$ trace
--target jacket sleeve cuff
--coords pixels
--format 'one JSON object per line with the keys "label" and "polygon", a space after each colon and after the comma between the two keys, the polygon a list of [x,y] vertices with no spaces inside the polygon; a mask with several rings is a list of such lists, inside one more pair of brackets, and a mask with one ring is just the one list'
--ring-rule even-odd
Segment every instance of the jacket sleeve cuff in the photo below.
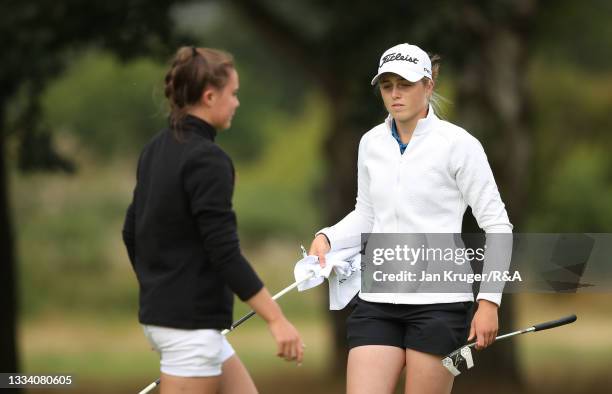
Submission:
{"label": "jacket sleeve cuff", "polygon": [[356,235],[344,236],[339,236],[333,227],[327,227],[318,231],[315,236],[319,234],[325,235],[328,239],[331,247],[330,251],[335,251],[347,248],[351,248],[357,246],[361,244],[361,234]]}
{"label": "jacket sleeve cuff", "polygon": [[321,234],[325,236],[327,239],[328,243],[329,243],[331,248],[333,248],[334,244],[332,241],[331,230],[329,227],[327,227],[320,230],[315,233],[315,237]]}
{"label": "jacket sleeve cuff", "polygon": [[496,304],[499,307],[501,304],[502,293],[479,293],[477,296],[476,301],[478,301],[482,299],[489,301]]}

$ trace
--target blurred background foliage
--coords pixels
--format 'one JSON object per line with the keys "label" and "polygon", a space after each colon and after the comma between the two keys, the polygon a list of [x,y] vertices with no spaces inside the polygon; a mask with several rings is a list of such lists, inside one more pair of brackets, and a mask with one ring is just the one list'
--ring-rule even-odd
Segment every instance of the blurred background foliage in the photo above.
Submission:
{"label": "blurred background foliage", "polygon": [[[25,372],[72,372],[86,383],[108,381],[98,391],[132,392],[157,376],[157,362],[136,325],[137,286],[120,238],[123,217],[134,185],[135,164],[141,147],[167,121],[162,81],[168,64],[148,57],[137,57],[126,62],[97,45],[66,53],[68,66],[40,92],[42,124],[53,132],[53,143],[58,151],[76,163],[76,174],[17,172],[17,140],[9,135],[7,153],[19,260],[20,340]],[[240,76],[240,106],[231,129],[220,134],[217,141],[233,156],[238,174],[234,200],[244,251],[273,291],[291,282],[293,264],[299,257],[299,243],[309,244],[313,232],[325,225],[322,208],[326,179],[335,169],[326,167],[323,146],[335,106],[310,79],[279,55],[244,22],[234,8],[220,2],[195,2],[170,9],[180,33],[192,35],[197,45],[223,48],[234,54]],[[586,2],[566,1],[548,9],[539,22],[526,71],[533,112],[533,157],[529,172],[529,203],[523,232],[612,232],[612,114],[612,27],[609,1],[593,0]],[[526,295],[519,302],[532,307],[520,309],[518,324],[542,320],[535,311],[577,309],[593,319],[579,331],[583,341],[564,349],[566,357],[561,357],[553,350],[569,342],[563,335],[553,335],[521,345],[522,370],[537,384],[557,379],[576,392],[593,392],[612,362],[612,340],[601,333],[601,327],[610,324],[607,302],[595,296],[550,298]],[[327,293],[321,288],[306,294],[290,294],[281,303],[305,334],[310,360],[305,363],[305,370],[320,375],[329,356],[330,333],[326,330],[322,307]],[[273,376],[284,374],[299,383],[301,374],[272,358],[272,344],[261,322],[252,321],[232,341],[264,387],[275,387]],[[313,20],[298,2],[279,2],[279,10],[313,36],[324,34],[322,21]],[[442,68],[441,91],[450,101],[443,109],[446,117],[454,119],[455,70]],[[26,104],[24,94],[15,96],[7,110],[8,124]],[[329,392],[341,392],[341,383],[335,382]],[[371,105],[382,107],[379,99],[372,93]],[[581,388],[569,376],[580,376]],[[246,309],[239,304],[236,316]]]}

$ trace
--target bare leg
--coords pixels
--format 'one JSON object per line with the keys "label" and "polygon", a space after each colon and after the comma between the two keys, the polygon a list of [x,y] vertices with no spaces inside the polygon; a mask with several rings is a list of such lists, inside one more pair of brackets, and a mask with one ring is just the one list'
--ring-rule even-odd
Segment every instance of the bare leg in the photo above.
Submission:
{"label": "bare leg", "polygon": [[347,379],[347,394],[391,394],[394,390],[402,370],[405,364],[405,351],[400,348],[392,346],[371,345],[359,346],[351,349],[348,356]]}
{"label": "bare leg", "polygon": [[257,394],[258,392],[256,387],[250,375],[238,356],[235,354],[224,362],[222,368],[223,372],[221,376],[220,389],[219,394]]}
{"label": "bare leg", "polygon": [[406,349],[406,379],[405,394],[447,394],[451,392],[454,379],[453,375],[445,368],[442,365],[440,356],[430,354],[416,351],[411,349]]}
{"label": "bare leg", "polygon": [[208,377],[180,377],[161,373],[160,394],[215,394],[218,392],[219,384],[221,379],[220,376]]}

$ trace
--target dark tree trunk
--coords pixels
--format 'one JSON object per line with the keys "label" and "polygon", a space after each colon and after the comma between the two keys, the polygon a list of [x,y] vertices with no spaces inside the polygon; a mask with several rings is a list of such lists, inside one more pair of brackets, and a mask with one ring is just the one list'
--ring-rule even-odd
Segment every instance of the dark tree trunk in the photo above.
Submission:
{"label": "dark tree trunk", "polygon": [[[0,311],[2,311],[2,319],[0,319],[0,372],[19,372],[17,352],[17,341],[16,328],[17,322],[16,269],[12,228],[9,205],[9,183],[6,165],[6,157],[4,144],[5,136],[4,130],[0,130],[0,262],[2,275],[0,275]],[[3,125],[3,117],[0,113],[0,125]],[[16,389],[7,391],[16,393],[20,391]]]}
{"label": "dark tree trunk", "polygon": [[[527,46],[527,25],[533,9],[527,7],[517,11],[516,19],[504,26],[496,25],[494,21],[486,21],[483,15],[472,15],[477,21],[473,26],[476,37],[473,50],[466,54],[466,60],[459,76],[456,104],[459,123],[483,142],[490,163],[515,232],[520,230],[527,204],[528,180],[528,167],[531,156],[529,94],[526,86],[528,65]],[[515,387],[519,390],[524,384],[518,367],[516,345],[514,339],[495,344],[492,348],[477,354],[476,362],[478,367],[458,381],[458,392],[463,387],[478,387],[478,382],[488,381],[499,387]],[[515,305],[513,295],[505,294],[499,311],[500,333],[515,330]],[[475,232],[478,228],[472,215],[467,213],[464,223],[464,232]]]}

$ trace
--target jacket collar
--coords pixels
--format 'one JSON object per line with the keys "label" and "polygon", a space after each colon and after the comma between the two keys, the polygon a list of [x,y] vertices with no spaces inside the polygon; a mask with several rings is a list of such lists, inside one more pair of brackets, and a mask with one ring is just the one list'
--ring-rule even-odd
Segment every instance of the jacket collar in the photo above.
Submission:
{"label": "jacket collar", "polygon": [[[438,118],[437,118],[431,105],[429,105],[427,116],[423,118],[418,121],[415,129],[413,135],[421,135],[425,133],[430,130],[435,123]],[[390,134],[391,135],[393,117],[389,114],[385,120],[385,124],[386,124]]]}
{"label": "jacket collar", "polygon": [[212,141],[214,141],[217,134],[216,129],[206,121],[198,117],[188,114],[187,114],[181,122],[180,127],[183,131],[188,132],[192,132]]}

